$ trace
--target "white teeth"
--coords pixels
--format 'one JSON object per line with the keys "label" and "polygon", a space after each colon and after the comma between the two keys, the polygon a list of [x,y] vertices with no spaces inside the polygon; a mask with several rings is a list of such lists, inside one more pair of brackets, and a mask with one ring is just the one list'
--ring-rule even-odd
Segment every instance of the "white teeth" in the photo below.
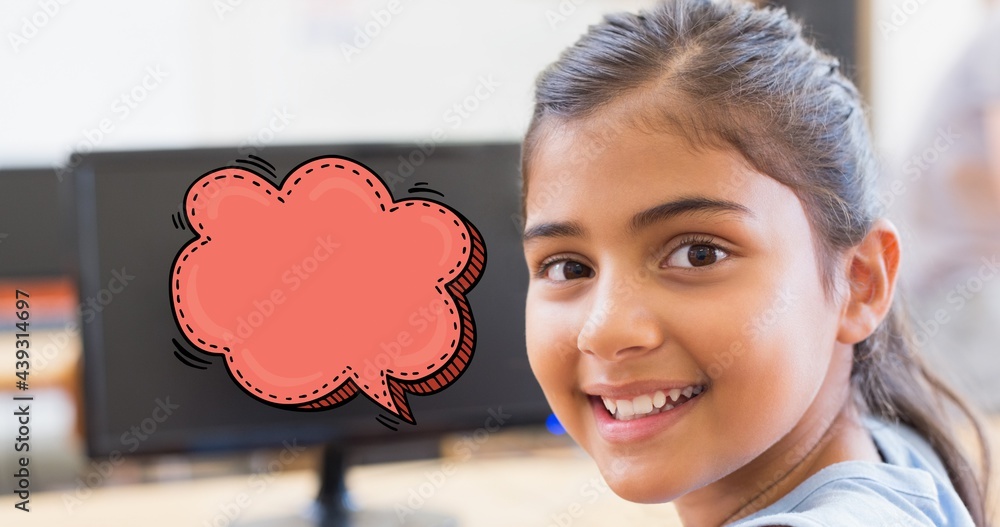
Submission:
{"label": "white teeth", "polygon": [[617,410],[616,417],[621,418],[625,418],[632,417],[635,413],[633,406],[633,402],[628,400],[616,400]]}
{"label": "white teeth", "polygon": [[642,395],[633,399],[632,403],[633,405],[633,410],[635,414],[649,414],[653,409],[653,403],[652,398],[648,395]]}
{"label": "white teeth", "polygon": [[676,388],[666,391],[658,390],[650,394],[640,395],[630,400],[624,399],[614,399],[602,397],[605,408],[615,419],[622,420],[636,419],[650,415],[654,415],[663,411],[671,410],[679,405],[678,401],[683,394],[686,400],[698,395],[704,391],[703,386],[688,386],[684,388]]}

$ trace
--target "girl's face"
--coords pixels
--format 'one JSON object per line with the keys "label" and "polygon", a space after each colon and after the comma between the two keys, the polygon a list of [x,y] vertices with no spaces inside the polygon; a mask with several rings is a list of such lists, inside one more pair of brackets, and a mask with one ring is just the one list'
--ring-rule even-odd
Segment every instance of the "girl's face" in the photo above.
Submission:
{"label": "girl's face", "polygon": [[806,454],[800,451],[819,430],[825,430],[846,397],[850,359],[849,345],[836,342],[841,306],[825,297],[812,232],[801,202],[789,188],[749,167],[735,151],[693,150],[684,139],[665,133],[650,133],[620,126],[609,134],[605,122],[591,121],[546,128],[525,176],[528,184],[524,249],[531,276],[526,309],[527,349],[531,366],[553,410],[571,436],[594,458],[608,483],[621,497],[638,502],[665,502],[707,486],[763,490]]}

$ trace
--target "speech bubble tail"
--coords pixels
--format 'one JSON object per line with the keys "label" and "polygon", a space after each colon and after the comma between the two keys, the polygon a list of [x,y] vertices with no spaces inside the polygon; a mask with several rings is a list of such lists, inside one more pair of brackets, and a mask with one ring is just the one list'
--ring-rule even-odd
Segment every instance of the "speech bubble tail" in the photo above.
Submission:
{"label": "speech bubble tail", "polygon": [[416,424],[415,420],[406,397],[406,393],[399,384],[390,380],[388,384],[392,402],[391,407],[382,406],[410,424]]}
{"label": "speech bubble tail", "polygon": [[387,375],[385,370],[379,370],[376,377],[359,377],[352,382],[373,402],[388,412],[410,424],[416,424],[406,396],[406,391],[400,383]]}

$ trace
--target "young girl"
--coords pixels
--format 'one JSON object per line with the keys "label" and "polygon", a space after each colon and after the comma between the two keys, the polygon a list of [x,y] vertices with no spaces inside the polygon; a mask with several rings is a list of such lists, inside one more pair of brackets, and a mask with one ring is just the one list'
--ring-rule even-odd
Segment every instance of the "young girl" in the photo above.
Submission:
{"label": "young girl", "polygon": [[535,114],[523,145],[524,252],[531,274],[526,313],[527,348],[532,367],[553,410],[573,438],[594,458],[610,487],[624,499],[644,503],[674,501],[685,526],[986,525],[984,485],[960,450],[943,402],[958,407],[975,422],[965,405],[924,367],[907,338],[907,328],[894,295],[900,250],[898,233],[890,222],[875,217],[874,189],[878,170],[857,88],[839,72],[837,62],[814,48],[782,10],[706,0],[672,0],[637,15],[613,15],[594,27],[538,78]]}

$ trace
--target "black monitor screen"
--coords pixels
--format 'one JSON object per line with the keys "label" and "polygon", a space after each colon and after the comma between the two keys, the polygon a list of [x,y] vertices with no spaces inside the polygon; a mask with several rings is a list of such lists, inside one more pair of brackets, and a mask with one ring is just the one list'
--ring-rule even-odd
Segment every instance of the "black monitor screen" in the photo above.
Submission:
{"label": "black monitor screen", "polygon": [[80,259],[79,282],[83,324],[88,449],[92,457],[117,452],[145,454],[216,451],[276,446],[293,437],[301,443],[358,444],[476,429],[488,425],[541,424],[550,412],[529,368],[524,347],[524,301],[528,282],[517,217],[519,197],[519,147],[515,144],[439,145],[429,154],[412,145],[336,145],[269,148],[255,154],[273,166],[278,180],[305,160],[325,155],[342,155],[361,162],[381,176],[397,201],[419,186],[442,194],[434,198],[459,212],[477,228],[489,253],[485,269],[467,297],[475,320],[475,351],[467,368],[448,388],[431,395],[407,395],[416,424],[383,419],[392,415],[362,396],[328,410],[304,412],[269,406],[245,393],[230,377],[220,355],[193,354],[210,365],[178,354],[178,347],[191,352],[172,315],[168,281],[175,256],[196,235],[178,221],[186,191],[199,176],[222,166],[232,166],[237,158],[264,164],[233,149],[104,153],[90,154],[73,174]]}
{"label": "black monitor screen", "polygon": [[54,170],[41,168],[0,170],[0,277],[23,278],[66,275],[71,271],[71,253],[68,249],[69,230],[65,228],[67,209],[64,205],[71,197]]}

